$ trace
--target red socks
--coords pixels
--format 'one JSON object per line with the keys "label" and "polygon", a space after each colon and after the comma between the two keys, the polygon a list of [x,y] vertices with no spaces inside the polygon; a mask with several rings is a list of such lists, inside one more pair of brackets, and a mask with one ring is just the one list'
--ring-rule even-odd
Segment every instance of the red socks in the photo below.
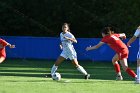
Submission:
{"label": "red socks", "polygon": [[[135,72],[129,68],[127,68],[126,71],[131,77],[135,78],[136,76]],[[120,65],[118,64],[114,64],[114,67],[117,74],[120,72]]]}
{"label": "red socks", "polygon": [[129,68],[127,68],[126,71],[131,77],[135,78],[136,76],[135,72]]}
{"label": "red socks", "polygon": [[114,64],[114,66],[116,73],[119,73],[120,71],[120,66],[117,62],[117,64]]}

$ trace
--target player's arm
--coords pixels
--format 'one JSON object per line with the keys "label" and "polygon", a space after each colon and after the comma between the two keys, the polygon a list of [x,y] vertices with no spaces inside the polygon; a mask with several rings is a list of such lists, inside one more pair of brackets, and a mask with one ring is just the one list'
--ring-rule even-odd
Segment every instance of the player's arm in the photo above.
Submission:
{"label": "player's arm", "polygon": [[8,46],[11,48],[15,48],[15,45],[11,45],[10,43],[7,43],[7,47]]}
{"label": "player's arm", "polygon": [[125,33],[120,33],[119,36],[121,39],[126,39],[126,37]]}
{"label": "player's arm", "polygon": [[132,42],[133,43],[137,38],[138,37],[140,36],[140,26],[139,26],[134,34],[134,35],[127,43],[128,48]]}
{"label": "player's arm", "polygon": [[64,38],[71,41],[75,43],[77,43],[77,40],[74,38],[70,38],[66,36],[64,36]]}
{"label": "player's arm", "polygon": [[62,51],[63,48],[62,43],[60,43],[59,46]]}
{"label": "player's arm", "polygon": [[128,48],[131,44],[132,43],[138,38],[134,35],[127,43]]}
{"label": "player's arm", "polygon": [[0,43],[1,42],[3,46],[9,46],[11,48],[15,48],[15,45],[12,45],[6,41],[2,39],[0,39]]}
{"label": "player's arm", "polygon": [[103,45],[104,44],[106,43],[103,42],[99,42],[98,44],[93,46],[89,47],[86,48],[86,51],[97,49]]}

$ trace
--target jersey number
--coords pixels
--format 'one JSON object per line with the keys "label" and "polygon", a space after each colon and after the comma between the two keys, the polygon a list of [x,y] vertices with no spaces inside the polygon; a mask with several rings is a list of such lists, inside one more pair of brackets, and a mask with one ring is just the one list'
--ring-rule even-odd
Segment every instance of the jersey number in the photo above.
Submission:
{"label": "jersey number", "polygon": [[119,38],[113,35],[114,36],[110,36],[116,40],[119,40]]}

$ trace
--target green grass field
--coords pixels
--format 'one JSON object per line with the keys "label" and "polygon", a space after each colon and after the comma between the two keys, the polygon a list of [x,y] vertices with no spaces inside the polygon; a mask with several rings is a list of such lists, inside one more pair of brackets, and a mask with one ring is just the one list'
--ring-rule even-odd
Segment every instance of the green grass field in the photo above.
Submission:
{"label": "green grass field", "polygon": [[[41,60],[33,60],[7,59],[4,63],[0,64],[0,93],[140,93],[140,85],[136,84],[134,84],[134,79],[130,78],[123,70],[122,72],[124,79],[123,81],[115,81],[115,74],[114,69],[111,63],[99,62],[94,62],[94,63],[89,61],[79,62],[91,75],[91,79],[87,80],[83,80],[83,75],[78,72],[69,61],[63,62],[59,67],[58,72],[60,72],[62,76],[62,77],[61,81],[57,82],[58,81],[54,81],[50,78],[45,78],[45,75],[49,73],[52,66],[54,62],[53,61]],[[135,71],[136,71],[136,64],[129,64],[130,67]]]}

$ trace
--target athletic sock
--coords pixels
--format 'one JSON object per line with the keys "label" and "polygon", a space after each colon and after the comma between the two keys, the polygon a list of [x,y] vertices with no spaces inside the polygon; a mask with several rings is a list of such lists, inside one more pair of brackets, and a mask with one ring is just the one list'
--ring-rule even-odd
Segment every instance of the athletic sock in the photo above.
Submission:
{"label": "athletic sock", "polygon": [[127,68],[126,71],[131,77],[136,78],[137,75],[136,75],[134,71],[129,68]]}
{"label": "athletic sock", "polygon": [[140,82],[140,67],[137,67],[137,80],[139,80]]}
{"label": "athletic sock", "polygon": [[116,64],[115,62],[114,67],[117,74],[121,74],[120,70],[120,66],[117,62]]}
{"label": "athletic sock", "polygon": [[79,65],[77,68],[77,70],[81,72],[82,74],[87,75],[87,73],[83,67]]}
{"label": "athletic sock", "polygon": [[55,66],[55,64],[54,64],[51,70],[51,75],[52,75],[57,71],[58,67],[59,66]]}

